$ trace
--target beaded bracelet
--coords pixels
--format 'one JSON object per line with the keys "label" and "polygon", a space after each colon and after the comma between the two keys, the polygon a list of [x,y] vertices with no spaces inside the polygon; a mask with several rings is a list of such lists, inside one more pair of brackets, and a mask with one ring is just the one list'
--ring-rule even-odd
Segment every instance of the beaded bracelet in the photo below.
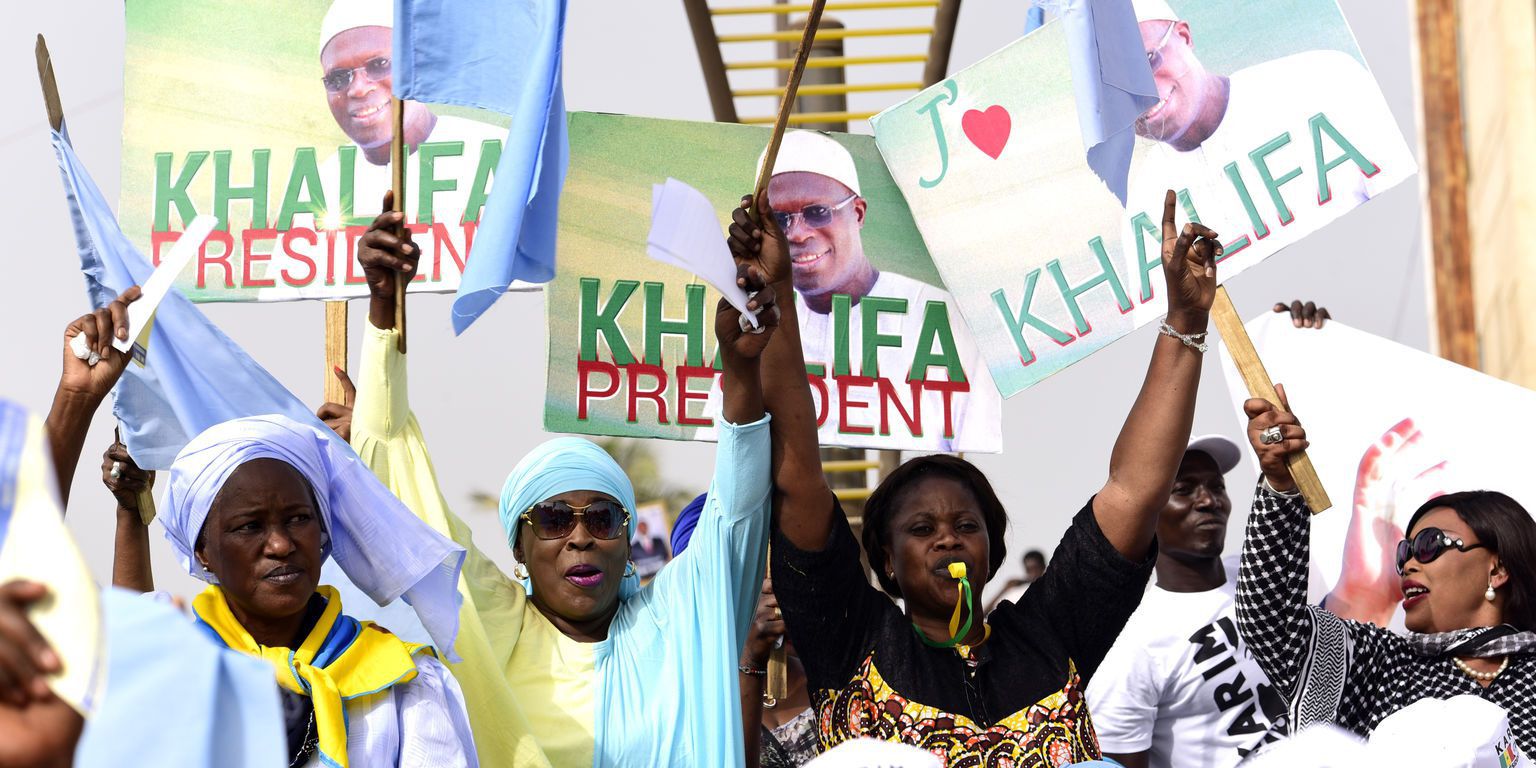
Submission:
{"label": "beaded bracelet", "polygon": [[759,669],[748,666],[744,664],[738,665],[738,670],[743,674],[766,678],[767,671],[764,669]]}
{"label": "beaded bracelet", "polygon": [[1191,334],[1183,334],[1176,330],[1165,321],[1160,323],[1160,333],[1177,339],[1185,345],[1201,353],[1207,352],[1209,347],[1204,340],[1209,332],[1204,331]]}

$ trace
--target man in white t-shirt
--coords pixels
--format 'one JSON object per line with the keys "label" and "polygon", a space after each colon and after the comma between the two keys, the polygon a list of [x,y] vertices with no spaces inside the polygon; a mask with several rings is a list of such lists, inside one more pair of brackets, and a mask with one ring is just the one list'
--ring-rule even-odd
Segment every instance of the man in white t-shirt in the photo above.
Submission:
{"label": "man in white t-shirt", "polygon": [[1259,746],[1283,737],[1286,701],[1272,686],[1238,635],[1234,605],[1238,560],[1222,558],[1231,503],[1222,477],[1241,459],[1236,442],[1213,434],[1192,439],[1180,465],[1170,498],[1158,521],[1156,579],[1089,683],[1086,694],[1102,751],[1130,768],[1189,766],[1212,768],[1236,765]]}
{"label": "man in white t-shirt", "polygon": [[[1368,200],[1401,169],[1414,168],[1414,161],[1397,131],[1395,120],[1368,70],[1353,55],[1337,50],[1307,51],[1250,66],[1226,76],[1207,70],[1196,53],[1196,34],[1165,0],[1132,0],[1144,45],[1161,99],[1137,120],[1134,130],[1144,139],[1131,168],[1122,244],[1127,267],[1126,292],[1146,302],[1160,281],[1148,273],[1159,263],[1159,233],[1153,231],[1167,188],[1179,190],[1203,223],[1221,234],[1228,260],[1250,248],[1268,255]],[[1140,226],[1133,219],[1141,212],[1149,216]]]}
{"label": "man in white t-shirt", "polygon": [[[896,435],[905,449],[935,451],[970,450],[988,452],[1001,450],[1001,396],[949,292],[894,272],[878,270],[865,255],[861,233],[867,210],[853,156],[831,137],[812,131],[791,131],[784,134],[767,192],[790,253],[803,350],[808,366],[821,366],[825,374],[813,388],[821,423],[821,442],[856,447],[890,447]],[[914,361],[924,353],[960,362],[957,371],[935,363],[913,371]],[[925,318],[934,313],[947,313],[946,333],[924,333]],[[925,385],[915,397],[908,377],[940,385]],[[875,371],[865,368],[866,345],[874,351]],[[943,389],[964,376],[966,391]],[[717,413],[717,393],[712,390],[708,413]],[[908,416],[920,426],[910,430]]]}

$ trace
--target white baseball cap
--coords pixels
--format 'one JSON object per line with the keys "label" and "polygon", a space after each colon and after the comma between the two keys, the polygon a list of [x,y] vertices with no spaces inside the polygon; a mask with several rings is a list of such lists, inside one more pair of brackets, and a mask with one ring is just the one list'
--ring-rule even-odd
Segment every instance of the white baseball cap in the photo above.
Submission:
{"label": "white baseball cap", "polygon": [[1507,712],[1498,705],[1471,694],[1464,694],[1441,700],[1426,697],[1386,717],[1373,731],[1368,746],[1374,765],[1404,764],[1457,768],[1530,768],[1530,764],[1515,741]]}
{"label": "white baseball cap", "polygon": [[[794,172],[806,172],[818,174],[839,182],[856,195],[861,195],[856,165],[850,153],[839,143],[824,133],[807,130],[787,131],[783,136],[773,169],[772,175]],[[758,169],[762,168],[767,152],[766,147],[757,160]]]}
{"label": "white baseball cap", "polygon": [[389,0],[334,0],[321,22],[319,41],[319,50],[322,54],[324,49],[333,38],[340,33],[354,28],[374,26],[393,28],[393,3]]}
{"label": "white baseball cap", "polygon": [[1133,0],[1133,6],[1137,22],[1156,21],[1177,21],[1181,20],[1166,0]]}
{"label": "white baseball cap", "polygon": [[868,768],[874,766],[885,768],[942,768],[943,764],[937,756],[925,750],[907,744],[877,740],[867,737],[845,741],[807,763],[807,768]]}
{"label": "white baseball cap", "polygon": [[1222,435],[1216,434],[1193,437],[1188,444],[1186,451],[1200,451],[1206,453],[1214,459],[1220,473],[1225,474],[1230,471],[1241,461],[1241,450],[1236,442]]}

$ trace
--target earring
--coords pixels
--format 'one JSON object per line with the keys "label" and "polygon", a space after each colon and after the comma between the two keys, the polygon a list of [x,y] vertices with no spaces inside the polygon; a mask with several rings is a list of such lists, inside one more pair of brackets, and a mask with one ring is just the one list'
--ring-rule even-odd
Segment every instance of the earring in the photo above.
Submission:
{"label": "earring", "polygon": [[626,564],[624,575],[625,578],[636,576],[638,572],[634,561],[630,560]]}
{"label": "earring", "polygon": [[515,579],[522,581],[526,581],[530,578],[526,567],[524,564],[519,562],[515,564],[512,570],[512,573]]}
{"label": "earring", "polygon": [[1490,602],[1494,601],[1496,596],[1495,589],[1490,580],[1489,584],[1484,594],[1486,600]]}

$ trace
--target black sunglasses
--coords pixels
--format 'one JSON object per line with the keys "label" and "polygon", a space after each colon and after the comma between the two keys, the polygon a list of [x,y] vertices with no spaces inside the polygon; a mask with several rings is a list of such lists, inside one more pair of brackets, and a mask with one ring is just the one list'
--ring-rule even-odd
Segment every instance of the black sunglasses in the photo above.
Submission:
{"label": "black sunglasses", "polygon": [[629,513],[621,504],[607,500],[599,500],[579,508],[563,501],[541,502],[533,506],[520,517],[530,524],[536,536],[542,540],[557,540],[567,537],[574,531],[578,518],[589,534],[595,538],[603,540],[618,539],[626,534],[629,520]]}
{"label": "black sunglasses", "polygon": [[358,69],[365,70],[368,77],[375,82],[380,81],[390,76],[392,63],[390,58],[381,56],[368,59],[362,67],[332,69],[322,77],[322,81],[328,91],[335,93],[341,92],[350,86]]}
{"label": "black sunglasses", "polygon": [[779,227],[781,232],[786,232],[797,217],[804,221],[806,226],[813,228],[821,228],[830,224],[836,211],[840,210],[857,198],[858,194],[851,194],[839,202],[831,205],[821,204],[814,204],[806,206],[799,211],[774,211],[773,215]]}
{"label": "black sunglasses", "polygon": [[1421,530],[1412,540],[1404,539],[1397,544],[1396,557],[1397,572],[1403,576],[1406,563],[1411,558],[1425,565],[1435,560],[1449,548],[1464,552],[1485,547],[1482,543],[1466,544],[1462,539],[1453,538],[1438,528],[1431,527]]}

